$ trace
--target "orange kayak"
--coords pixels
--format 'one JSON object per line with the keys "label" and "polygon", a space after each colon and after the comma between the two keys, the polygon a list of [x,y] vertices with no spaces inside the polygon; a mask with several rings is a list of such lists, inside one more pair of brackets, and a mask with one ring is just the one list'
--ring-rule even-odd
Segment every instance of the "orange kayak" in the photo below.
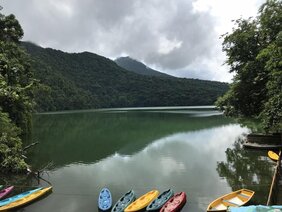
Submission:
{"label": "orange kayak", "polygon": [[268,151],[268,157],[273,160],[276,161],[279,159],[279,155],[276,153],[272,151]]}
{"label": "orange kayak", "polygon": [[153,190],[149,192],[140,197],[128,206],[124,211],[125,212],[131,212],[138,211],[145,208],[158,196],[159,192],[158,190]]}

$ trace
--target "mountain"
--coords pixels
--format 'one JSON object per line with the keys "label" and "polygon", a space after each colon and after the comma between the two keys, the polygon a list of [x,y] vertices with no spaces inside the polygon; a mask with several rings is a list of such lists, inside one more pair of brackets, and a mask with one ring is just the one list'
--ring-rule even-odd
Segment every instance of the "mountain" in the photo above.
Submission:
{"label": "mountain", "polygon": [[119,66],[129,71],[130,71],[134,72],[138,74],[145,75],[161,77],[173,77],[173,76],[157,71],[148,67],[144,64],[136,60],[129,57],[120,57],[115,60],[115,61]]}
{"label": "mountain", "polygon": [[94,108],[127,107],[158,106],[174,106],[197,105],[211,105],[216,101],[217,97],[223,95],[227,90],[229,84],[219,82],[191,79],[186,79],[150,76],[141,75],[125,70],[109,59],[89,52],[77,53],[68,53],[48,48],[43,48],[31,43],[23,42],[22,45],[30,55],[33,61],[32,66],[34,70],[34,77],[38,79],[40,83],[34,94],[37,105],[36,111],[51,111]]}

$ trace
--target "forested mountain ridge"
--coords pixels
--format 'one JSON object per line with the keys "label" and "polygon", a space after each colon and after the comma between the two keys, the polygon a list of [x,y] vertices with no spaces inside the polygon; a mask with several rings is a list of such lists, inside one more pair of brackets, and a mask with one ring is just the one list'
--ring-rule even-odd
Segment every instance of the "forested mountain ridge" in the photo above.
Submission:
{"label": "forested mountain ridge", "polygon": [[120,57],[116,59],[115,58],[115,62],[121,67],[129,71],[131,71],[138,74],[145,75],[163,77],[173,77],[173,76],[157,71],[153,69],[152,69],[139,61],[136,60],[129,57]]}
{"label": "forested mountain ridge", "polygon": [[35,72],[35,76],[41,83],[40,89],[35,94],[35,99],[37,103],[36,111],[50,111],[76,109],[98,108],[121,107],[160,106],[203,105],[213,105],[219,95],[224,94],[228,87],[227,83],[209,81],[192,79],[168,78],[140,75],[126,70],[120,67],[113,61],[104,57],[89,52],[77,53],[66,53],[61,51],[48,48],[43,48],[31,43],[24,42],[21,44],[27,51],[33,60],[32,66]]}

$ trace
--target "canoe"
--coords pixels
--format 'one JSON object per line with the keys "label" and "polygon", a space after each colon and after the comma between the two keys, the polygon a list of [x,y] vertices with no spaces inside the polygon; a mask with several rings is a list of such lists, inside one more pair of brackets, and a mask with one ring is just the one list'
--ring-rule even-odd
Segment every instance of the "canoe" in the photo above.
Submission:
{"label": "canoe", "polygon": [[162,193],[154,200],[147,206],[146,210],[148,211],[152,211],[159,210],[174,194],[174,193],[172,189],[169,189],[167,190]]}
{"label": "canoe", "polygon": [[0,191],[0,199],[4,198],[6,195],[7,195],[13,190],[14,186],[9,186],[11,187],[7,187],[7,188]]}
{"label": "canoe", "polygon": [[273,160],[276,161],[279,159],[279,155],[276,153],[272,151],[268,151],[268,157]]}
{"label": "canoe", "polygon": [[251,143],[270,144],[281,144],[281,133],[267,134],[256,133],[252,133],[247,135],[247,141]]}
{"label": "canoe", "polygon": [[269,134],[258,134],[252,133],[248,135],[246,140],[243,144],[244,147],[247,148],[259,149],[266,150],[271,150],[282,149],[281,133]]}
{"label": "canoe", "polygon": [[264,144],[258,143],[244,142],[243,144],[244,148],[256,149],[265,150],[277,150],[282,149],[282,144]]}
{"label": "canoe", "polygon": [[112,196],[110,190],[108,188],[104,188],[100,191],[98,199],[98,208],[103,211],[106,211],[110,209],[112,205]]}
{"label": "canoe", "polygon": [[52,190],[52,187],[48,187],[46,188],[40,189],[32,193],[8,204],[1,207],[0,206],[0,211],[4,211],[16,208],[27,204],[41,197]]}
{"label": "canoe", "polygon": [[150,191],[140,197],[128,206],[124,211],[125,212],[129,212],[138,211],[147,207],[150,203],[151,202],[158,196],[159,192],[158,190],[154,190]]}
{"label": "canoe", "polygon": [[239,207],[247,203],[253,196],[255,192],[251,190],[245,189],[241,189],[239,190],[238,190],[222,196],[211,202],[207,208],[207,211],[226,211],[229,206],[235,207]]}
{"label": "canoe", "polygon": [[33,193],[42,189],[42,187],[32,190],[27,191],[17,195],[11,197],[0,201],[0,207],[8,204],[18,200]]}
{"label": "canoe", "polygon": [[129,191],[122,196],[116,203],[113,207],[111,211],[112,212],[123,212],[126,207],[130,204],[135,201],[136,197],[134,192],[135,191],[131,190]]}
{"label": "canoe", "polygon": [[185,205],[186,201],[186,193],[184,192],[180,192],[176,194],[167,201],[165,205],[164,204],[160,211],[161,212],[173,212],[180,211],[181,208]]}

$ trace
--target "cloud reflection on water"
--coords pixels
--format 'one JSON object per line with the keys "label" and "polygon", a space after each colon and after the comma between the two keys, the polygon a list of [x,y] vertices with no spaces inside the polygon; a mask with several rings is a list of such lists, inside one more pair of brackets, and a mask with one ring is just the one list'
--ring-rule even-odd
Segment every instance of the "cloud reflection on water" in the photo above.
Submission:
{"label": "cloud reflection on water", "polygon": [[[143,149],[132,156],[124,155],[117,153],[92,164],[73,164],[55,171],[51,177],[58,192],[73,194],[79,192],[76,188],[80,187],[80,192],[97,196],[100,188],[107,186],[113,191],[113,195],[120,195],[130,189],[134,189],[138,196],[155,187],[161,191],[171,187],[176,191],[184,191],[188,193],[189,203],[184,209],[188,207],[190,211],[203,211],[210,200],[211,201],[215,195],[225,193],[230,191],[228,184],[219,177],[216,168],[217,161],[225,160],[225,150],[233,144],[237,137],[248,132],[248,128],[243,128],[236,124],[230,124],[225,126],[190,132],[177,133],[154,141]],[[81,203],[73,198],[73,202]],[[62,204],[66,200],[62,198]]]}

